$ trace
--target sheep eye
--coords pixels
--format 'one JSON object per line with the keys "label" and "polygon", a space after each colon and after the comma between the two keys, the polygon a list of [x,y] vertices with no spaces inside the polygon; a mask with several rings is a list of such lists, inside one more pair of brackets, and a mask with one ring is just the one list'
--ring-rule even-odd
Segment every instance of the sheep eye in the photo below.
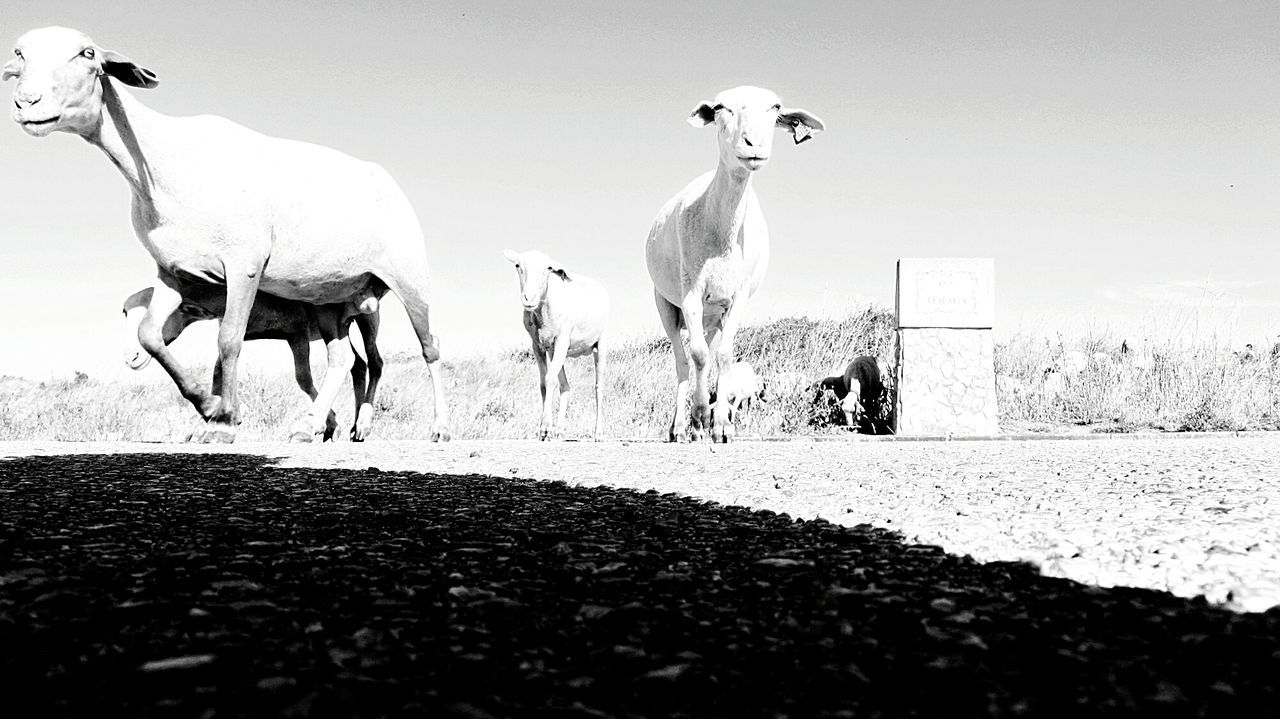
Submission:
{"label": "sheep eye", "polygon": [[90,47],[84,49],[80,54],[87,59],[94,59],[96,54],[94,48]]}
{"label": "sheep eye", "polygon": [[779,104],[774,104],[771,109],[776,112],[781,110],[781,105]]}
{"label": "sheep eye", "polygon": [[23,57],[22,52],[18,49],[14,49],[14,54],[17,58],[22,59],[23,59]]}

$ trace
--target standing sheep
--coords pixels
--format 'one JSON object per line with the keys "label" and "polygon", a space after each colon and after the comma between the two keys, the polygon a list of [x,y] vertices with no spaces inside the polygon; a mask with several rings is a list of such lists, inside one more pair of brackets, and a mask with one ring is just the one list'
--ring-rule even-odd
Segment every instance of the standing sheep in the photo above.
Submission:
{"label": "standing sheep", "polygon": [[[24,34],[0,76],[16,79],[12,117],[30,136],[42,137],[59,130],[77,135],[102,150],[126,179],[132,194],[132,219],[136,235],[157,264],[159,280],[139,330],[139,341],[165,368],[207,423],[198,441],[233,442],[240,417],[237,378],[238,360],[253,302],[259,291],[313,305],[342,305],[366,296],[374,284],[386,285],[401,299],[417,336],[432,381],[435,406],[432,439],[445,441],[450,437],[437,339],[430,333],[427,261],[421,227],[404,193],[381,167],[321,146],[266,136],[218,116],[170,117],[147,108],[122,87],[153,88],[158,84],[155,74],[114,51],[102,49],[82,32],[51,26]],[[193,287],[210,284],[225,286],[226,309],[220,326],[212,395],[190,381],[164,344],[162,327]],[[318,321],[333,367],[352,363],[345,326],[336,313],[319,312]]]}
{"label": "standing sheep", "polygon": [[880,359],[871,356],[863,355],[853,359],[841,374],[829,376],[815,383],[813,387],[820,397],[828,390],[832,391],[838,401],[846,426],[857,431],[876,435],[882,430],[891,431],[884,420],[884,410],[888,399],[886,381],[892,374]]}
{"label": "standing sheep", "polygon": [[[575,272],[571,274],[559,263],[538,251],[517,252],[505,249],[504,255],[515,267],[520,285],[523,324],[530,337],[533,353],[538,363],[542,408],[539,436],[542,441],[561,434],[567,413],[569,384],[564,366],[566,358],[593,354],[595,362],[595,392],[596,406],[594,440],[599,441],[602,435],[602,373],[605,363],[605,350],[601,340],[608,323],[610,301],[607,293],[598,281]],[[555,401],[547,386],[558,376],[559,383],[559,417],[553,415]]]}
{"label": "standing sheep", "polygon": [[[695,377],[692,413],[692,438],[701,440],[709,423],[714,441],[728,442],[734,434],[726,395],[718,395],[713,415],[709,406],[709,354],[714,349],[721,377],[733,361],[734,338],[749,299],[759,288],[768,265],[769,247],[768,229],[751,184],[752,175],[770,160],[775,126],[791,131],[797,144],[826,128],[821,121],[804,110],[783,108],[776,94],[760,88],[744,86],[721,92],[712,103],[699,103],[687,120],[695,127],[716,125],[719,154],[718,167],[692,181],[660,210],[648,236],[644,251],[659,315],[673,348],[677,380],[669,441],[682,439],[688,422],[685,408],[691,361]],[[682,338],[682,330],[687,330],[688,348]]]}

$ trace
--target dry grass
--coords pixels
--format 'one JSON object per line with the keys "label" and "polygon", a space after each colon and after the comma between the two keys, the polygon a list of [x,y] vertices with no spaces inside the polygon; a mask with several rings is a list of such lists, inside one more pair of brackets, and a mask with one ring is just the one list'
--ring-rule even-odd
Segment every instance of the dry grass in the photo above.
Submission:
{"label": "dry grass", "polygon": [[[1140,369],[1118,351],[1119,340],[1101,334],[1072,341],[1020,335],[996,347],[1001,426],[1007,431],[1093,431],[1274,429],[1277,425],[1280,373],[1268,357],[1246,361],[1215,343],[1181,344],[1170,341],[1149,348],[1150,368]],[[779,436],[844,431],[830,426],[830,407],[814,407],[808,386],[862,353],[892,359],[896,346],[892,312],[872,307],[839,320],[792,317],[744,327],[737,339],[737,356],[750,362],[769,385],[770,400],[743,414],[739,436]],[[70,440],[181,441],[196,422],[196,415],[169,384],[138,386],[102,382],[82,376],[74,380],[38,384],[12,378],[0,378],[0,440]],[[532,438],[540,420],[535,365],[528,350],[514,348],[508,352],[444,362],[455,438]],[[607,434],[614,437],[662,437],[670,418],[675,369],[666,338],[635,338],[618,343],[610,352],[606,391]],[[412,439],[428,437],[431,402],[426,373],[418,356],[389,356],[374,423],[374,438]],[[239,437],[248,440],[282,440],[308,404],[285,366],[276,374],[251,366],[243,375],[244,420]],[[593,373],[589,358],[569,361],[571,396],[566,437],[586,438],[594,418]],[[1065,348],[1108,354],[1111,367],[1093,366],[1064,384],[1059,394],[1043,392],[1043,372]],[[353,420],[350,397],[345,390],[336,409],[344,427]]]}
{"label": "dry grass", "polygon": [[[1075,426],[1099,432],[1261,430],[1276,429],[1280,415],[1280,370],[1268,352],[1261,356],[1244,356],[1215,341],[1179,341],[1172,339],[1146,344],[1143,352],[1121,353],[1121,340],[1101,333],[1069,341],[1050,342],[1041,337],[1017,336],[997,347],[998,398],[1002,428],[1041,430]],[[1105,356],[1101,362],[1093,361],[1078,376],[1062,379],[1059,392],[1044,391],[1045,370],[1065,349]]]}

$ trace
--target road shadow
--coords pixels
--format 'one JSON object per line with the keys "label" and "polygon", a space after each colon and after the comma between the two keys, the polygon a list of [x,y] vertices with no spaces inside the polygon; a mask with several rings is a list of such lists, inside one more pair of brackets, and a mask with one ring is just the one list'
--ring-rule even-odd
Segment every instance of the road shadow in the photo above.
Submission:
{"label": "road shadow", "polygon": [[661,494],[474,475],[281,468],[271,458],[251,455],[127,454],[30,457],[0,461],[0,697],[13,716],[581,717],[1268,716],[1280,714],[1280,611],[1245,616],[1149,589],[1102,589],[1042,576],[1030,565],[976,562],[868,525],[849,528]]}

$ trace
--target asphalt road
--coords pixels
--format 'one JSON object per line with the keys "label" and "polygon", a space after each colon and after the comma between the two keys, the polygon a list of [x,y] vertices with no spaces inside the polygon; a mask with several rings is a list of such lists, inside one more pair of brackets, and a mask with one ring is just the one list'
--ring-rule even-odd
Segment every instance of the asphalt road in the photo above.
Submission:
{"label": "asphalt road", "polygon": [[9,716],[725,716],[1277,716],[1280,708],[1280,607],[1278,560],[1280,437],[1262,436],[1089,441],[905,443],[743,442],[725,447],[649,443],[419,442],[213,447],[0,444],[0,519],[0,693]]}

